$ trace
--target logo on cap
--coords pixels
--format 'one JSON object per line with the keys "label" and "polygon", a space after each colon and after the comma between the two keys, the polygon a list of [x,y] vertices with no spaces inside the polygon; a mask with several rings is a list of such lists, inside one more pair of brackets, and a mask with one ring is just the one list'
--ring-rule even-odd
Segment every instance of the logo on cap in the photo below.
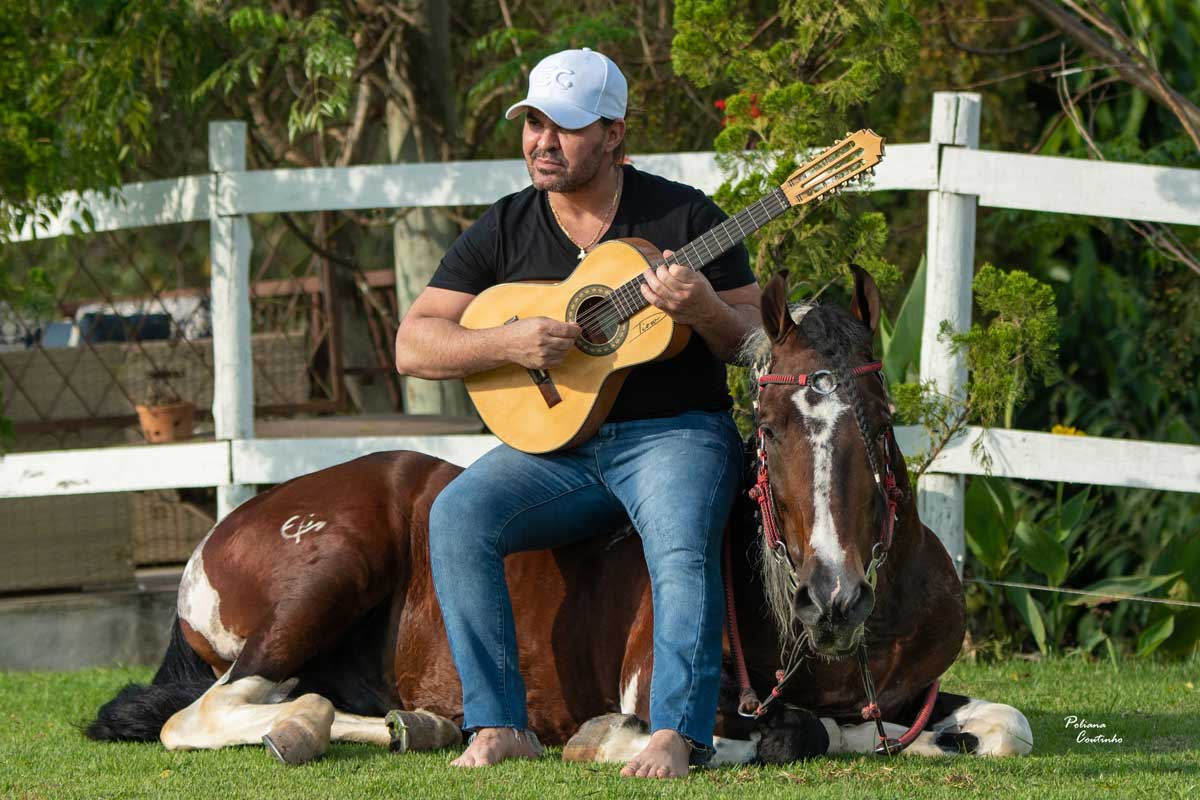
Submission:
{"label": "logo on cap", "polygon": [[574,85],[574,81],[567,78],[566,76],[575,76],[574,70],[558,65],[547,65],[537,84],[544,87],[549,87],[552,83],[563,89],[571,89]]}

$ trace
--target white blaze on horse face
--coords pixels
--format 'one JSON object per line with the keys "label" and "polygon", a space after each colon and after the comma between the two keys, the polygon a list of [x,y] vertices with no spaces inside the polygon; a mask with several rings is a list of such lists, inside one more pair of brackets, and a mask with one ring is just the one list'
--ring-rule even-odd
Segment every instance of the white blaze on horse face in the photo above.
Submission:
{"label": "white blaze on horse face", "polygon": [[211,530],[194,551],[186,566],[181,579],[177,608],[178,616],[209,642],[215,652],[226,661],[234,661],[240,654],[245,642],[243,638],[226,629],[220,618],[220,598],[207,576],[204,566],[203,551],[212,534]]}
{"label": "white blaze on horse face", "polygon": [[[838,423],[849,407],[841,401],[836,392],[822,396],[801,387],[793,393],[793,402],[805,420],[812,455],[813,515],[810,543],[816,558],[828,566],[838,565],[845,557],[838,538],[832,510],[833,472],[833,438]],[[816,397],[816,401],[809,401],[810,393]]]}

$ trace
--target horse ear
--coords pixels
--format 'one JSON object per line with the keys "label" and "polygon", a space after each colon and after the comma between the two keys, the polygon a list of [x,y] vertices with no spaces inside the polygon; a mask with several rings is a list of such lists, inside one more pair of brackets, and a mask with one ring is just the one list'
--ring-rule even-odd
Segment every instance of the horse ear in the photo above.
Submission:
{"label": "horse ear", "polygon": [[762,294],[761,305],[761,314],[765,331],[774,343],[781,343],[796,327],[788,308],[787,270],[781,270],[772,277]]}
{"label": "horse ear", "polygon": [[861,321],[874,333],[879,323],[881,302],[879,291],[871,275],[859,265],[851,263],[850,268],[854,277],[854,293],[851,305],[851,311],[855,317]]}

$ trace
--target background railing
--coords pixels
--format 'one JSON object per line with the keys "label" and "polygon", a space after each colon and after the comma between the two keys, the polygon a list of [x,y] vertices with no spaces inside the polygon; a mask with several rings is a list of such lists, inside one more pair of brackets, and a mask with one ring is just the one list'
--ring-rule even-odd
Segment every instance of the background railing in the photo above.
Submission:
{"label": "background railing", "polygon": [[[66,198],[62,214],[41,228],[27,227],[16,240],[63,236],[89,212],[96,232],[208,221],[211,266],[212,408],[215,441],[84,450],[16,453],[0,459],[0,497],[29,497],[192,487],[218,487],[218,518],[252,495],[254,484],[275,483],[369,452],[385,449],[415,449],[466,465],[495,443],[491,436],[377,436],[346,438],[254,438],[255,375],[252,337],[251,214],[487,204],[528,184],[521,160],[291,170],[245,171],[245,123],[217,122],[209,125],[211,174],[125,186],[114,201],[90,193]],[[935,94],[930,143],[890,145],[869,191],[902,190],[928,192],[927,274],[921,376],[949,395],[963,391],[966,365],[936,335],[942,319],[959,331],[970,327],[976,208],[985,206],[1191,225],[1200,224],[1200,171],[978,151],[980,96],[961,93]],[[970,429],[938,455],[919,486],[922,518],[942,539],[961,570],[963,561],[963,475],[986,472],[971,447],[978,439],[991,460],[990,473],[1015,478],[1200,492],[1200,447],[1091,437],[1064,437],[1028,431]],[[713,192],[724,180],[711,152],[634,157],[639,167]],[[919,429],[901,429],[900,446],[910,452],[921,447]]]}

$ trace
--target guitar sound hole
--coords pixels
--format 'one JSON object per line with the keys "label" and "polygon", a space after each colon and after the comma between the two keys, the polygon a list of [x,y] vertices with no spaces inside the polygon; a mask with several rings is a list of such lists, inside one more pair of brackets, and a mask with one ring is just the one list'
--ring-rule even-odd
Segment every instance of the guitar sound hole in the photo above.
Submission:
{"label": "guitar sound hole", "polygon": [[575,317],[576,322],[583,328],[583,339],[592,345],[603,345],[611,341],[618,333],[621,323],[620,316],[613,304],[603,297],[590,297],[583,300]]}

